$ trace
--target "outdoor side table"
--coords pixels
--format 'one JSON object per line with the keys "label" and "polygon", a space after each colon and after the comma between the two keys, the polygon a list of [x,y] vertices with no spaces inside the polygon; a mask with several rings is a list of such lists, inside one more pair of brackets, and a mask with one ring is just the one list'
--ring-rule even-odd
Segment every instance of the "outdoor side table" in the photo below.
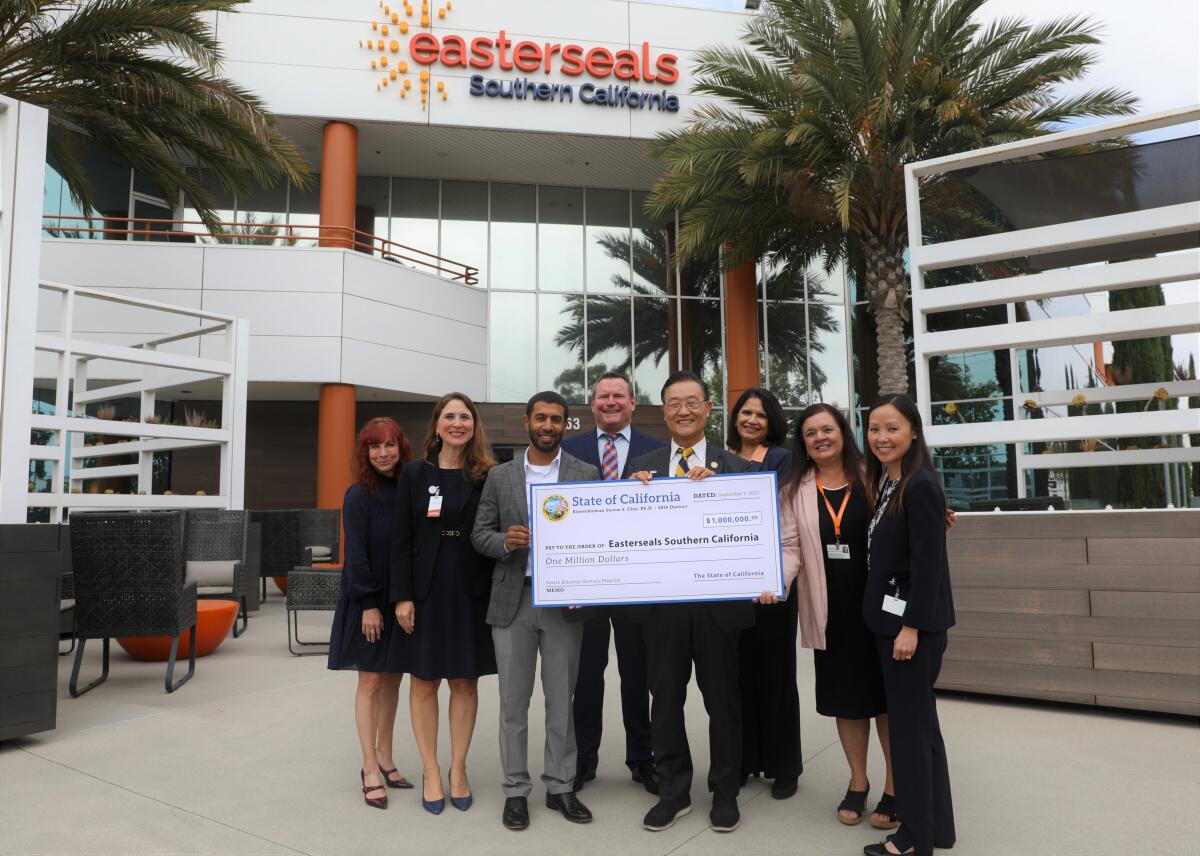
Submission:
{"label": "outdoor side table", "polygon": [[[287,578],[286,601],[289,652],[296,656],[327,654],[329,641],[304,641],[299,638],[298,612],[303,611],[332,611],[336,609],[341,592],[342,578],[342,567],[335,565],[317,565],[313,566],[297,566],[289,572]],[[317,647],[323,650],[305,651],[308,647]]]}
{"label": "outdoor side table", "polygon": [[[240,605],[238,601],[218,599],[203,599],[197,601],[196,632],[196,657],[202,657],[213,653],[227,637],[236,619]],[[172,639],[168,636],[149,637],[117,637],[116,642],[134,659],[142,661],[167,661]],[[180,634],[179,649],[185,649],[190,643],[191,628]]]}

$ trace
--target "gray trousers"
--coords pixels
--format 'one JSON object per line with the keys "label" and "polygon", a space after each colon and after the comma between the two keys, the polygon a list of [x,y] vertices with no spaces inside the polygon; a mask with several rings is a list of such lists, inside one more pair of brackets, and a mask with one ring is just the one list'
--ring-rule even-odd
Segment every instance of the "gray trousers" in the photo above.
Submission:
{"label": "gray trousers", "polygon": [[498,669],[500,704],[499,743],[505,797],[527,796],[533,791],[528,761],[528,709],[532,694],[539,650],[542,658],[541,675],[545,706],[544,771],[541,778],[550,794],[559,794],[571,791],[578,761],[573,719],[573,695],[577,676],[583,629],[581,622],[567,622],[562,608],[532,608],[530,588],[525,587],[516,617],[508,627],[492,627]]}

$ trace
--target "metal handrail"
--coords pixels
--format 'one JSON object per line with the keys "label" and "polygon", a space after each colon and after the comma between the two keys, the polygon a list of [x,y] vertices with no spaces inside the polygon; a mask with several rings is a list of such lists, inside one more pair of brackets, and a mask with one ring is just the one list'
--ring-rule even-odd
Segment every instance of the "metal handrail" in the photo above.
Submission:
{"label": "metal handrail", "polygon": [[[222,231],[213,231],[205,221],[155,218],[44,214],[43,221],[59,221],[59,225],[43,224],[44,231],[91,235],[124,236],[130,240],[138,238],[145,240],[174,236],[272,243],[282,240],[284,247],[300,240],[316,240],[326,246],[369,252],[385,260],[406,262],[446,274],[450,279],[472,285],[478,284],[479,268],[350,227],[321,224],[288,224],[216,221],[214,225]],[[254,227],[278,228],[278,233],[255,233]],[[61,221],[82,221],[88,225],[65,225]],[[104,226],[96,227],[89,225],[94,221],[104,222]],[[184,228],[193,226],[201,227],[195,230]]]}

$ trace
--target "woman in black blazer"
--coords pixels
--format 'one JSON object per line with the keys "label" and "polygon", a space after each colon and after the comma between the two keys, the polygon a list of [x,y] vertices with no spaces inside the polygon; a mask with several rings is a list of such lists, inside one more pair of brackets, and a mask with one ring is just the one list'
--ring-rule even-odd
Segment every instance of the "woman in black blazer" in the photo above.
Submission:
{"label": "woman in black blazer", "polygon": [[[798,631],[797,589],[793,586],[785,601],[755,604],[755,624],[743,632],[739,641],[739,678],[743,715],[741,771],[744,783],[751,774],[772,779],[771,794],[775,799],[787,799],[797,792],[798,777],[803,771],[800,736],[800,714],[797,682],[796,643]],[[763,388],[749,388],[740,395],[730,413],[727,437],[729,449],[751,463],[752,471],[775,471],[781,483],[789,468],[792,454],[785,446],[788,429],[786,416],[775,395]]]}
{"label": "woman in black blazer", "polygon": [[434,815],[444,810],[445,796],[437,753],[439,719],[438,692],[442,679],[450,685],[449,718],[452,757],[449,782],[450,803],[463,812],[473,803],[465,766],[478,709],[477,678],[497,671],[491,632],[485,621],[493,563],[475,552],[469,541],[486,473],[493,464],[475,405],[464,393],[449,393],[436,403],[424,443],[424,456],[403,469],[398,493],[396,535],[393,545],[390,592],[398,625],[408,634],[405,669],[410,675],[410,718],[423,765],[423,806]]}
{"label": "woman in black blazer", "polygon": [[881,398],[868,413],[868,484],[874,492],[875,512],[868,529],[868,574],[863,606],[864,621],[875,635],[887,696],[897,811],[902,826],[885,841],[865,847],[866,856],[905,854],[931,856],[934,847],[950,848],[956,840],[946,750],[940,730],[933,690],[947,643],[947,631],[955,622],[946,547],[946,507],[944,495],[923,434],[919,413],[908,395]]}

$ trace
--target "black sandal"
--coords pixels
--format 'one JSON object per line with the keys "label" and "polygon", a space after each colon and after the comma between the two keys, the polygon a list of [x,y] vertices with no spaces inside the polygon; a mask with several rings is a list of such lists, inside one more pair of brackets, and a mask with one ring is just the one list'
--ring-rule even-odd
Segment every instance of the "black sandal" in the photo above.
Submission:
{"label": "black sandal", "polygon": [[[850,826],[856,826],[862,821],[865,809],[865,805],[869,790],[869,785],[867,790],[857,791],[848,788],[844,798],[837,808],[837,817],[840,823]],[[844,811],[853,812],[856,816],[851,820],[847,819],[840,813]]]}
{"label": "black sandal", "polygon": [[894,795],[885,792],[882,796],[872,814],[885,815],[889,820],[881,822],[876,820],[872,817],[869,822],[874,828],[884,830],[892,830],[899,827],[900,821],[895,811],[895,806]]}

